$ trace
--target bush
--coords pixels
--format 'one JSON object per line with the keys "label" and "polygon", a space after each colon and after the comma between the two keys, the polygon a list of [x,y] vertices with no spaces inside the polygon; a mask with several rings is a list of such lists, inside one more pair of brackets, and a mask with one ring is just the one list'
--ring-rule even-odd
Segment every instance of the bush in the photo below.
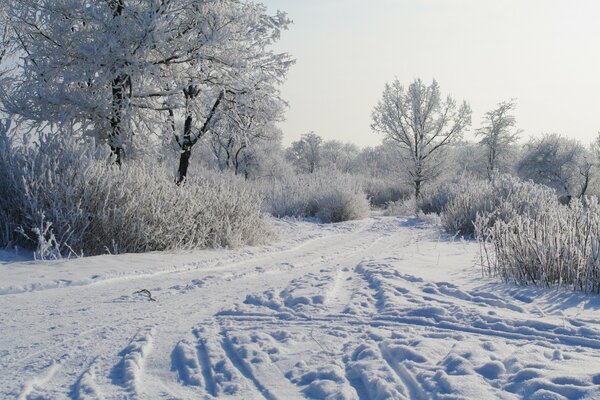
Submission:
{"label": "bush", "polygon": [[466,186],[462,185],[458,180],[444,183],[433,186],[428,186],[422,191],[420,196],[416,201],[416,208],[426,214],[436,213],[441,215],[445,209],[449,200],[461,190],[465,190]]}
{"label": "bush", "polygon": [[441,221],[444,228],[451,233],[473,234],[480,244],[482,265],[486,274],[519,284],[528,284],[565,286],[577,290],[600,293],[600,206],[597,198],[573,199],[568,206],[559,204],[556,192],[548,187],[505,175],[496,177],[492,182],[482,180],[468,179],[444,184],[427,192],[419,202],[421,210],[441,212]]}
{"label": "bush", "polygon": [[504,209],[516,210],[520,213],[532,213],[545,207],[553,207],[558,204],[555,191],[544,186],[522,181],[510,175],[501,175],[496,177],[491,181],[465,177],[453,182],[442,184],[424,193],[417,203],[418,208],[425,213],[438,213],[441,217],[442,225],[447,232],[454,234],[459,234],[467,236],[475,234],[475,222],[479,214],[493,214],[490,225],[496,220],[505,218],[505,214],[512,212]]}
{"label": "bush", "polygon": [[498,276],[508,282],[514,282],[518,284],[531,284],[567,286],[576,290],[600,293],[600,206],[596,197],[582,200],[573,199],[568,207],[555,202],[550,207],[536,207],[535,212],[528,212],[505,203],[504,216],[491,225],[490,220],[497,217],[492,213],[487,213],[479,216],[476,223],[484,270],[489,276]]}
{"label": "bush", "polygon": [[381,207],[385,206],[393,202],[397,202],[409,199],[413,194],[413,190],[405,185],[402,184],[398,178],[391,177],[385,178],[377,178],[365,176],[360,176],[359,179],[369,201],[372,206]]}
{"label": "bush", "polygon": [[369,203],[360,185],[353,176],[334,171],[319,171],[312,174],[289,175],[281,178],[264,180],[260,185],[266,211],[277,217],[289,216],[302,217],[315,217],[325,223],[359,219],[368,217]]}
{"label": "bush", "polygon": [[120,168],[107,164],[108,154],[99,152],[93,143],[58,135],[42,134],[34,145],[14,146],[5,132],[0,138],[0,222],[3,228],[0,246],[18,245],[34,249],[38,257],[58,257],[70,254],[96,255],[109,252],[118,253],[228,246],[260,243],[269,235],[269,228],[261,212],[260,197],[241,182],[229,179],[209,177],[177,187],[170,172],[159,164],[126,165]]}

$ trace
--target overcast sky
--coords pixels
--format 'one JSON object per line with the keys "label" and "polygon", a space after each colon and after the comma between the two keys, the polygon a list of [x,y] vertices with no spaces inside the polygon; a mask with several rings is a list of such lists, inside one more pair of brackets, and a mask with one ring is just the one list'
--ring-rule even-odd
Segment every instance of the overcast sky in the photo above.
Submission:
{"label": "overcast sky", "polygon": [[516,98],[518,103],[517,118],[525,137],[545,133],[560,133],[587,143],[593,140],[600,128],[600,0],[261,0],[271,11],[284,10],[294,22],[276,47],[290,53],[297,59],[282,90],[290,105],[286,121],[282,125],[286,145],[308,131],[313,131],[325,138],[353,142],[362,146],[380,144],[381,136],[370,130],[370,115],[386,83],[396,77],[407,85],[418,76],[429,83],[434,78],[438,80],[443,94],[451,94],[458,100],[468,100],[473,110],[473,129],[479,126],[483,114],[501,101]]}

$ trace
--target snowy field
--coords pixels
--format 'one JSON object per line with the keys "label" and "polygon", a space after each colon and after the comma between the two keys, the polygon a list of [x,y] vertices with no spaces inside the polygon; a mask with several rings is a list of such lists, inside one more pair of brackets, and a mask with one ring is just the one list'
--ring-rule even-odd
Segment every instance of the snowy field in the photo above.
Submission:
{"label": "snowy field", "polygon": [[[433,228],[418,225],[414,220],[374,215],[367,220],[329,225],[287,220],[274,222],[279,240],[268,246],[230,250],[110,256],[36,263],[8,259],[0,265],[0,399],[198,399],[203,398],[270,399],[600,399],[600,297],[546,289],[516,287],[482,279],[477,265],[478,249],[476,243],[453,240]],[[155,301],[135,292],[147,288]]]}

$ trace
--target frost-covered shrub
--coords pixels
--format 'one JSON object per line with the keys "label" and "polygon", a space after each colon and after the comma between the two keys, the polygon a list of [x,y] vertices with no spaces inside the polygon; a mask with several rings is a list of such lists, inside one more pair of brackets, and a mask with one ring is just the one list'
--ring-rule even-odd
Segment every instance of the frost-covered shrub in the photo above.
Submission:
{"label": "frost-covered shrub", "polygon": [[414,215],[416,212],[421,213],[423,212],[417,209],[416,200],[412,196],[407,199],[388,203],[388,204],[384,212],[385,215],[390,216],[401,216]]}
{"label": "frost-covered shrub", "polygon": [[473,224],[478,212],[486,211],[491,209],[491,199],[493,190],[492,186],[488,181],[466,176],[458,177],[451,181],[443,183],[427,188],[416,201],[416,209],[425,214],[438,214],[441,218],[441,223],[445,230],[453,234],[458,233],[464,235],[468,235],[473,233]]}
{"label": "frost-covered shrub", "polygon": [[495,188],[490,182],[482,180],[477,180],[470,184],[456,185],[454,194],[449,197],[444,207],[441,217],[442,225],[446,231],[454,234],[458,233],[462,235],[472,235],[474,232],[474,223],[478,214],[490,211],[496,208],[498,197]]}
{"label": "frost-covered shrub", "polygon": [[417,208],[426,213],[439,213],[444,229],[453,234],[472,235],[476,232],[474,224],[479,214],[491,213],[490,225],[497,219],[506,219],[506,216],[516,210],[520,213],[533,213],[546,207],[553,207],[558,203],[555,191],[547,187],[530,182],[526,182],[509,175],[498,175],[491,181],[466,177],[450,182],[441,184],[425,192],[423,196],[418,200]]}
{"label": "frost-covered shrub", "polygon": [[427,214],[432,213],[442,214],[449,200],[459,192],[464,185],[461,185],[458,181],[452,180],[454,181],[447,182],[433,186],[426,187],[416,201],[416,208]]}
{"label": "frost-covered shrub", "polygon": [[270,179],[261,181],[261,191],[263,195],[265,210],[277,217],[289,216],[306,217],[315,217],[324,222],[338,222],[365,218],[369,211],[369,204],[366,196],[361,186],[354,177],[335,171],[319,171],[312,174],[289,175],[278,179]]}
{"label": "frost-covered shrub", "polygon": [[371,205],[376,206],[385,206],[391,203],[406,200],[413,196],[413,189],[403,184],[399,178],[390,177],[388,178],[377,178],[365,176],[360,176],[361,184],[368,198]]}
{"label": "frost-covered shrub", "polygon": [[43,135],[33,144],[26,146],[13,146],[7,135],[1,135],[0,144],[0,217],[2,232],[0,246],[17,245],[35,249],[40,257],[55,257],[68,254],[94,255],[109,252],[117,253],[243,245],[256,243],[264,240],[269,231],[261,210],[260,196],[243,183],[226,178],[207,177],[176,187],[172,173],[158,164],[125,165],[120,169],[107,163],[108,154],[98,153],[94,144],[58,135]]}
{"label": "frost-covered shrub", "polygon": [[504,203],[503,217],[490,224],[490,219],[497,218],[492,212],[479,216],[476,223],[482,257],[482,264],[487,274],[500,277],[505,281],[520,284],[557,285],[569,287],[578,290],[600,293],[600,206],[596,197],[581,200],[575,199],[567,206],[548,202],[545,207],[532,207],[528,210],[521,209],[513,204]]}

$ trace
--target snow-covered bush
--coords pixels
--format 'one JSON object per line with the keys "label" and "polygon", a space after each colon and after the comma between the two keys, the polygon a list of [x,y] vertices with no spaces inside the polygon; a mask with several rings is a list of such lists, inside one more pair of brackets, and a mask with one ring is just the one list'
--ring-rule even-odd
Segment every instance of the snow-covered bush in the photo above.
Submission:
{"label": "snow-covered bush", "polygon": [[110,252],[117,253],[227,246],[258,243],[264,240],[269,231],[261,210],[260,196],[243,183],[224,177],[208,177],[188,182],[180,187],[175,186],[172,172],[158,164],[127,165],[119,168],[109,164],[107,152],[99,152],[94,144],[62,135],[41,135],[37,141],[28,145],[14,146],[6,134],[0,137],[0,220],[2,231],[0,246],[17,245],[35,249],[40,257],[56,257],[69,254],[95,255]]}
{"label": "snow-covered bush", "polygon": [[324,222],[338,222],[365,218],[369,211],[369,203],[365,194],[355,177],[332,170],[333,171],[318,171],[312,174],[289,175],[278,179],[269,179],[261,181],[260,185],[266,211],[277,217],[289,216],[306,217],[315,217]]}
{"label": "snow-covered bush", "polygon": [[425,187],[420,197],[416,201],[416,208],[427,214],[430,213],[435,213],[440,214],[444,211],[449,200],[460,191],[464,190],[465,184],[461,185],[457,178],[448,182],[441,183],[434,186]]}
{"label": "snow-covered bush", "polygon": [[401,182],[398,177],[377,178],[366,176],[359,176],[362,186],[368,198],[371,205],[376,206],[384,206],[392,202],[396,202],[406,200],[413,196],[413,190],[409,187]]}
{"label": "snow-covered bush", "polygon": [[505,281],[520,284],[554,285],[565,286],[578,290],[600,293],[600,206],[596,197],[583,199],[573,199],[568,206],[548,202],[543,206],[532,207],[528,210],[519,209],[515,204],[504,203],[503,219],[498,219],[492,224],[490,220],[497,217],[492,212],[478,216],[476,224],[481,250],[483,269],[488,275],[501,277]]}
{"label": "snow-covered bush", "polygon": [[496,219],[505,219],[514,212],[522,214],[529,213],[534,213],[545,207],[555,207],[558,203],[555,191],[547,187],[529,182],[522,181],[510,175],[498,175],[492,181],[463,177],[452,182],[442,184],[425,192],[418,202],[418,209],[427,214],[434,212],[440,214],[443,228],[451,234],[471,235],[475,233],[475,222],[478,215],[483,214],[493,215],[490,220],[491,225]]}
{"label": "snow-covered bush", "polygon": [[403,216],[414,215],[416,212],[421,213],[423,212],[417,209],[416,201],[417,200],[413,197],[406,199],[388,203],[385,209],[384,214],[388,216]]}
{"label": "snow-covered bush", "polygon": [[481,180],[476,180],[468,184],[454,185],[456,191],[450,196],[445,205],[441,217],[442,225],[446,231],[453,234],[470,235],[474,234],[474,223],[478,214],[490,211],[496,208],[498,197],[495,188],[489,181]]}

